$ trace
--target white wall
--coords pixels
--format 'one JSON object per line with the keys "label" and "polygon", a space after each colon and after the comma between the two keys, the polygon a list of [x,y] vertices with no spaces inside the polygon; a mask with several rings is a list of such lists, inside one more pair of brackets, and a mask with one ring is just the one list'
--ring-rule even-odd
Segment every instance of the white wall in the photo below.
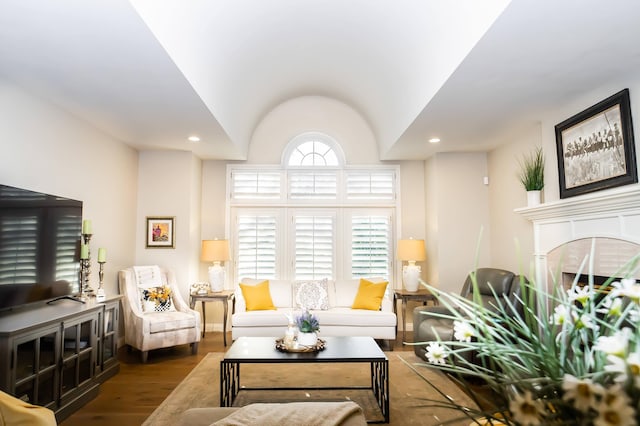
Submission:
{"label": "white wall", "polygon": [[104,284],[107,295],[117,294],[117,271],[130,265],[134,258],[135,215],[137,171],[137,152],[126,145],[106,135],[102,132],[51,104],[33,96],[8,82],[0,81],[0,143],[2,147],[0,158],[0,183],[66,197],[82,201],[84,218],[91,219],[94,233],[90,243],[93,261],[91,268],[91,285],[96,289],[98,285],[98,265],[96,261],[98,247],[107,248]]}
{"label": "white wall", "polygon": [[[530,222],[516,213],[514,209],[526,206],[527,202],[525,190],[518,178],[520,163],[524,155],[528,155],[537,147],[541,145],[541,126],[539,122],[524,128],[507,143],[494,150],[488,154],[489,178],[489,193],[491,216],[491,233],[490,237],[492,258],[491,262],[493,267],[500,268],[524,274],[530,276],[533,257],[533,228]],[[545,150],[545,165],[547,169],[555,166],[555,153]],[[543,190],[543,198],[547,191]]]}
{"label": "white wall", "polygon": [[[187,296],[190,284],[198,280],[201,227],[201,190],[202,162],[189,152],[163,151],[142,151],[139,155],[138,195],[136,221],[137,226],[135,244],[136,250],[135,265],[159,264],[175,271],[182,296]],[[156,216],[175,217],[175,248],[146,248],[146,218]]]}
{"label": "white wall", "polygon": [[[429,262],[429,283],[438,287],[442,290],[459,293],[463,283],[470,270],[479,267],[491,265],[490,224],[488,186],[484,184],[484,177],[488,175],[486,153],[439,153],[426,163],[427,175],[431,180],[425,198],[429,200],[429,215],[424,218],[428,228],[427,257],[434,255],[438,263]],[[479,249],[475,252],[482,231]],[[437,275],[432,272],[437,267]]]}

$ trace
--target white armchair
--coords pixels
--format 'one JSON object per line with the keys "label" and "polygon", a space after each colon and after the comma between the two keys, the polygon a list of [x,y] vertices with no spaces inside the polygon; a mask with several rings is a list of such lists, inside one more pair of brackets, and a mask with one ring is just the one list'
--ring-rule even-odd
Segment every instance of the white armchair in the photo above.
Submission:
{"label": "white armchair", "polygon": [[167,312],[145,312],[142,305],[141,292],[134,268],[128,268],[119,271],[118,278],[120,293],[124,296],[122,300],[125,330],[125,344],[141,351],[141,359],[144,364],[147,360],[149,350],[187,344],[191,345],[192,354],[196,355],[201,334],[201,328],[200,313],[191,309],[181,296],[180,291],[176,284],[175,273],[160,267],[161,285],[167,285],[171,290],[172,303],[175,309]]}

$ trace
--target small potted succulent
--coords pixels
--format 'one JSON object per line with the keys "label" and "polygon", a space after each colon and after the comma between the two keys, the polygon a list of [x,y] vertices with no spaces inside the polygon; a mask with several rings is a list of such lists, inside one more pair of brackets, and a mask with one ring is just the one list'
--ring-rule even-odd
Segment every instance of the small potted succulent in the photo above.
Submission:
{"label": "small potted succulent", "polygon": [[299,330],[297,339],[298,345],[307,346],[314,346],[317,342],[317,332],[320,328],[319,322],[316,316],[312,314],[306,309],[302,314],[296,317],[296,324]]}

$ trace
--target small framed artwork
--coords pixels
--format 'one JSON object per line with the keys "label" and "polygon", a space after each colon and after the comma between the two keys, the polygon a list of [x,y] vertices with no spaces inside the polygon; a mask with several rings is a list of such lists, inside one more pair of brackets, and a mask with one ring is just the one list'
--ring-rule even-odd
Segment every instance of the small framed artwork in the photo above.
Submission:
{"label": "small framed artwork", "polygon": [[175,232],[174,234],[175,217],[147,217],[146,220],[146,248],[175,248]]}
{"label": "small framed artwork", "polygon": [[555,126],[560,192],[560,198],[565,198],[637,182],[635,147],[630,106],[629,90],[625,89]]}

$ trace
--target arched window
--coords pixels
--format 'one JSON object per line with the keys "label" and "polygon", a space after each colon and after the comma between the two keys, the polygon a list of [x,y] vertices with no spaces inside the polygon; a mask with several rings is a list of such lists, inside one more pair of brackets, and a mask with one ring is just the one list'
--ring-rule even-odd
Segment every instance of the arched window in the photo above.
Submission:
{"label": "arched window", "polygon": [[283,152],[283,157],[282,164],[288,167],[336,167],[344,164],[344,156],[338,143],[332,138],[325,134],[314,132],[307,132],[293,138]]}
{"label": "arched window", "polygon": [[392,277],[395,219],[398,199],[396,195],[398,166],[382,165],[347,166],[341,145],[328,135],[317,132],[306,132],[293,138],[283,150],[280,166],[266,165],[234,165],[228,168],[230,187],[230,221],[234,224],[230,232],[234,263],[233,276],[238,278],[313,280],[327,278],[337,280],[365,277]]}

